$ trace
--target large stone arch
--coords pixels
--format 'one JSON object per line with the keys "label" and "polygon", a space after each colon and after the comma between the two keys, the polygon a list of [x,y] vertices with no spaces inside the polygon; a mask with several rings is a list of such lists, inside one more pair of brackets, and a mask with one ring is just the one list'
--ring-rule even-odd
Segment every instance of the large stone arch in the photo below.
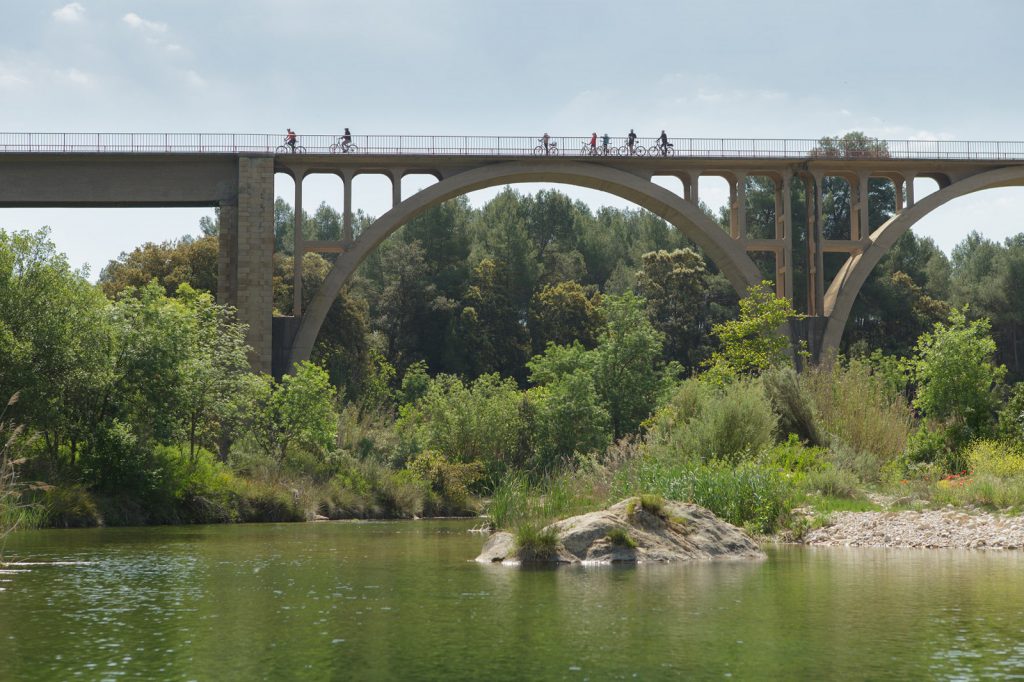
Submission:
{"label": "large stone arch", "polygon": [[747,287],[760,281],[760,273],[739,242],[734,240],[694,204],[641,176],[604,165],[544,159],[531,162],[522,161],[490,164],[450,175],[396,205],[371,224],[338,259],[307,307],[291,345],[289,365],[309,359],[318,333],[330,307],[343,286],[358,266],[383,240],[400,227],[435,205],[469,192],[495,186],[525,182],[550,182],[574,185],[608,192],[634,203],[664,218],[697,244],[726,276],[739,294],[744,294]]}
{"label": "large stone arch", "polygon": [[1001,187],[1024,185],[1024,166],[1010,166],[976,174],[944,186],[940,183],[940,189],[905,209],[882,225],[870,236],[870,244],[862,253],[852,256],[842,267],[826,293],[824,301],[824,311],[828,319],[821,346],[823,355],[831,351],[837,351],[855,300],[870,273],[884,255],[913,225],[937,208],[954,199],[979,191]]}

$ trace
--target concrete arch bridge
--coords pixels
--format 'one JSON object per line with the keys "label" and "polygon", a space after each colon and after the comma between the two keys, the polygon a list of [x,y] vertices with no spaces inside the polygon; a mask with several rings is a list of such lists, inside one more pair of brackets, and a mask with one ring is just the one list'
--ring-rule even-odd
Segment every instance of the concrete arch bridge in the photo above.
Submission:
{"label": "concrete arch bridge", "polygon": [[[305,154],[279,149],[279,135],[0,133],[0,207],[93,206],[208,206],[220,208],[219,296],[248,324],[253,368],[281,375],[296,362],[308,359],[329,307],[358,266],[388,235],[434,205],[473,190],[522,182],[562,183],[609,192],[658,214],[702,248],[740,293],[762,278],[750,254],[760,252],[773,256],[777,295],[793,299],[794,232],[804,229],[807,254],[806,321],[793,329],[793,341],[805,340],[814,358],[838,347],[853,304],[869,273],[896,240],[925,215],[955,198],[989,188],[1024,185],[1024,142],[872,141],[854,146],[810,140],[711,139],[671,138],[669,149],[642,138],[631,148],[621,140],[591,148],[589,138],[551,137],[559,152],[531,137],[403,136],[355,136],[346,152],[338,136],[300,136]],[[272,282],[274,175],[280,171],[295,179],[295,301],[291,317],[273,317]],[[343,182],[343,228],[340,241],[307,241],[302,236],[302,179],[313,174],[336,174]],[[392,182],[392,207],[356,236],[352,228],[353,179],[362,174],[381,174]],[[751,175],[769,179],[775,188],[775,231],[771,238],[749,238],[744,181]],[[822,184],[827,177],[841,177],[850,184],[850,238],[830,241],[823,237]],[[699,210],[699,180],[703,176],[721,176],[730,186],[731,223],[727,231]],[[329,275],[303,311],[301,255],[310,252],[338,254]],[[889,179],[896,189],[896,214],[883,225],[870,231],[868,180]],[[796,177],[806,185],[807,225],[794,225],[790,187]],[[409,196],[402,196],[401,179],[409,174],[428,174],[438,181]],[[823,263],[825,252],[847,256],[838,274],[826,287]],[[915,202],[914,178],[932,178],[940,189]],[[683,192],[676,193],[653,181],[659,177],[678,178]]]}

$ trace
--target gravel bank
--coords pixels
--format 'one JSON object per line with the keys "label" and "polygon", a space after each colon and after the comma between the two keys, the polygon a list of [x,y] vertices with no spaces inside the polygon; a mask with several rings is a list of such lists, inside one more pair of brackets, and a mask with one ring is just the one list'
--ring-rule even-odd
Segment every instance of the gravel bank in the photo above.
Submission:
{"label": "gravel bank", "polygon": [[801,542],[811,545],[865,547],[954,548],[966,549],[1000,549],[1015,550],[1024,549],[1024,516],[1009,516],[949,508],[941,510],[916,511],[838,512],[832,514],[830,525],[807,533]]}

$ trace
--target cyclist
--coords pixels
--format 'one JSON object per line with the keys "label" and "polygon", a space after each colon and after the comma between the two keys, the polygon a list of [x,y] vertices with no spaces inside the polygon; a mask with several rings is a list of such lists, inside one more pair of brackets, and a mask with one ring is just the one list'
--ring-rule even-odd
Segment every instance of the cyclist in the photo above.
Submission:
{"label": "cyclist", "polygon": [[627,137],[627,143],[629,154],[634,154],[634,147],[637,137],[632,127]]}
{"label": "cyclist", "polygon": [[549,133],[545,132],[540,140],[543,144],[546,156],[549,152],[549,148],[550,138]]}
{"label": "cyclist", "polygon": [[658,139],[658,146],[662,155],[666,157],[669,148],[674,147],[668,141],[667,135],[664,129],[663,129],[659,138]]}
{"label": "cyclist", "polygon": [[291,128],[287,128],[287,132],[285,138],[285,144],[289,146],[294,153],[297,141],[297,135]]}
{"label": "cyclist", "polygon": [[608,155],[608,148],[610,140],[609,134],[605,133],[602,137],[602,146],[603,154]]}
{"label": "cyclist", "polygon": [[348,127],[344,128],[344,133],[342,137],[342,147],[343,151],[347,152],[351,146],[352,137],[350,131]]}
{"label": "cyclist", "polygon": [[597,132],[593,132],[590,141],[590,155],[596,155]]}

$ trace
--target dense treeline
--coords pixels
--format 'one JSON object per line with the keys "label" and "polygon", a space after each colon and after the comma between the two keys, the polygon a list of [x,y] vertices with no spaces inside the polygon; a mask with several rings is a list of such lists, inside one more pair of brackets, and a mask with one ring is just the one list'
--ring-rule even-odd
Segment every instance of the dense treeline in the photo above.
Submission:
{"label": "dense treeline", "polygon": [[[697,500],[732,520],[771,531],[799,494],[852,495],[860,487],[916,477],[934,487],[945,472],[975,466],[978,438],[1019,439],[1018,391],[1004,388],[1021,377],[1017,330],[1024,310],[1012,295],[1024,253],[1024,238],[995,244],[972,232],[947,258],[930,239],[905,235],[874,271],[854,309],[843,350],[851,360],[797,377],[787,370],[787,345],[775,332],[794,311],[770,295],[770,282],[740,301],[717,269],[679,233],[646,210],[591,209],[554,190],[526,196],[509,188],[478,209],[462,198],[434,207],[401,229],[370,256],[332,306],[310,362],[280,383],[247,372],[243,327],[216,300],[217,220],[203,219],[200,237],[141,247],[108,264],[95,287],[71,269],[44,233],[0,233],[0,395],[19,395],[5,417],[26,427],[2,455],[4,471],[16,460],[22,480],[41,481],[23,494],[53,524],[125,523],[378,516],[472,512],[476,495],[495,495],[494,517],[525,528],[558,510],[557,500],[593,503],[633,491]],[[278,313],[289,314],[292,300],[292,208],[279,198],[275,214],[274,301]],[[774,229],[774,186],[751,176],[746,191],[751,236],[769,236]],[[849,233],[848,185],[829,178],[825,194],[826,236],[839,239]],[[338,239],[342,217],[325,204],[302,221],[309,239]],[[893,186],[872,181],[872,228],[889,219],[894,209]],[[331,268],[329,258],[307,253],[303,265],[307,301]],[[803,207],[805,187],[795,181],[792,205]],[[529,514],[534,497],[554,505]],[[954,367],[974,370],[949,383]],[[354,228],[363,230],[371,218],[359,214]]]}

